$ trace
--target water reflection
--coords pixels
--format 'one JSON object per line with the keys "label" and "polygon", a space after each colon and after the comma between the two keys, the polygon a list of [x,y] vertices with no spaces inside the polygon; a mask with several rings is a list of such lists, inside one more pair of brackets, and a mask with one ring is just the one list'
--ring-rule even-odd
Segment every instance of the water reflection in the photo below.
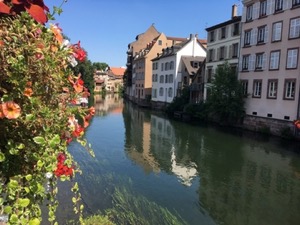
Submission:
{"label": "water reflection", "polygon": [[108,94],[104,95],[98,94],[94,96],[94,103],[95,111],[96,115],[100,116],[104,116],[108,114],[109,113],[114,113],[119,114],[117,113],[122,113],[123,103],[123,99],[121,98],[119,94]]}
{"label": "water reflection", "polygon": [[[169,120],[158,112],[152,112],[142,109],[113,96],[107,96],[107,100],[99,97],[95,100],[97,113],[87,130],[86,137],[93,147],[96,157],[92,159],[85,150],[80,150],[80,146],[75,143],[71,143],[70,150],[82,169],[83,175],[76,178],[79,183],[86,214],[91,214],[109,209],[117,215],[121,215],[125,217],[123,224],[133,224],[126,220],[126,215],[144,216],[144,224],[152,225],[150,221],[161,221],[154,224],[173,224],[166,222],[174,219],[173,215],[190,225],[198,224],[205,225],[217,224],[228,225],[259,225],[263,224],[282,225],[298,225],[300,220],[300,159],[299,155],[290,151],[295,149],[295,145],[283,144],[276,139],[271,138],[267,141],[262,141],[248,136],[244,133],[233,134],[225,130],[221,131],[213,127],[195,126],[175,121]],[[62,220],[68,217],[67,206],[63,206],[60,211]],[[66,192],[62,192],[61,199],[65,198]],[[164,220],[166,214],[170,220]]]}
{"label": "water reflection", "polygon": [[173,173],[184,186],[192,186],[194,178],[199,177],[198,192],[199,205],[209,212],[217,224],[228,224],[232,225],[247,224],[299,224],[300,196],[299,155],[289,151],[288,146],[282,148],[275,139],[271,139],[267,142],[263,142],[250,138],[243,134],[235,135],[218,131],[214,128],[187,125],[166,119],[161,115],[153,114],[134,107],[126,103],[123,114],[126,132],[126,150],[130,158],[147,171]]}

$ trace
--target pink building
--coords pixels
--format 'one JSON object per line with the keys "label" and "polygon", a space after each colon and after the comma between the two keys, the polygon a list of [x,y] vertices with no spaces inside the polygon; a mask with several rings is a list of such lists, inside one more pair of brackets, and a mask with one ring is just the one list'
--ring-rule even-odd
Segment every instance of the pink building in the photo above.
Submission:
{"label": "pink building", "polygon": [[246,102],[246,113],[248,117],[245,122],[255,127],[260,126],[267,126],[275,133],[280,134],[285,127],[292,127],[292,121],[299,118],[299,98],[300,72],[299,68],[300,26],[300,0],[244,0],[243,5],[241,47],[239,62],[239,78],[242,82],[244,86],[245,95],[247,95]]}

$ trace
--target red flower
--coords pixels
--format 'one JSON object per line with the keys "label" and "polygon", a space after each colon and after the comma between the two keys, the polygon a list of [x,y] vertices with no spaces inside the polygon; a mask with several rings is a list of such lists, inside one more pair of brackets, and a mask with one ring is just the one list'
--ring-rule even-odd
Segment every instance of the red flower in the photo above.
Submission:
{"label": "red flower", "polygon": [[73,50],[73,54],[75,58],[82,62],[83,61],[85,60],[86,56],[86,52],[82,49],[80,45],[80,41],[78,41],[78,43],[71,46],[72,50]]}
{"label": "red flower", "polygon": [[63,175],[68,176],[72,176],[74,171],[74,168],[73,167],[69,167],[66,165],[64,163],[66,159],[66,155],[63,153],[59,153],[58,157],[57,158],[58,162],[57,163],[57,167],[55,171],[54,170],[54,174],[58,177],[62,176]]}
{"label": "red flower", "polygon": [[9,119],[15,119],[19,117],[21,113],[21,109],[19,105],[11,101],[7,101],[9,102],[2,103],[2,112],[5,117]]}
{"label": "red flower", "polygon": [[44,4],[43,0],[11,0],[12,5],[11,7],[6,4],[5,4],[3,0],[1,0],[0,3],[0,13],[3,13],[12,15],[16,13],[18,14],[24,11],[26,11],[38,22],[44,24],[48,21],[47,14],[49,10],[49,8]]}
{"label": "red flower", "polygon": [[77,125],[76,125],[75,129],[72,134],[74,137],[78,137],[82,135],[84,130],[83,126],[82,128],[79,124]]}

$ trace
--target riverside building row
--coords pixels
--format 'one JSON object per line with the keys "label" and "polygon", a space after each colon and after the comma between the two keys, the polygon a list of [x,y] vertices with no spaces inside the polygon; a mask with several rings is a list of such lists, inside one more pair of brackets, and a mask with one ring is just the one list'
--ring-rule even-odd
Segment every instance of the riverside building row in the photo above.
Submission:
{"label": "riverside building row", "polygon": [[188,38],[172,38],[158,32],[153,25],[144,33],[137,36],[135,41],[128,45],[127,58],[127,68],[125,74],[125,93],[126,97],[142,106],[160,107],[169,104],[176,96],[180,96],[182,89],[187,85],[190,89],[191,102],[196,103],[203,101],[207,98],[209,87],[217,67],[226,61],[237,71],[237,75],[244,87],[246,117],[243,125],[252,130],[262,129],[268,127],[272,133],[280,135],[284,129],[293,129],[293,121],[300,117],[300,82],[299,57],[300,35],[300,0],[243,0],[243,11],[241,16],[237,16],[237,5],[232,5],[231,19],[207,28],[207,41],[198,39],[197,35],[192,35]]}

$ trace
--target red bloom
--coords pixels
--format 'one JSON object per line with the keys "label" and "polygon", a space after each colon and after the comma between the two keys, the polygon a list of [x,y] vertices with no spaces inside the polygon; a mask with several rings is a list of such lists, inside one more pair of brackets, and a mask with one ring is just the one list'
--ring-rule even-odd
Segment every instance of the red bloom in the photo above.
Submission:
{"label": "red bloom", "polygon": [[75,129],[72,134],[74,137],[78,137],[82,135],[84,130],[84,128],[79,125],[76,125]]}
{"label": "red bloom", "polygon": [[82,62],[83,61],[85,60],[86,56],[86,52],[82,49],[80,45],[80,40],[78,43],[71,46],[72,50],[73,50],[73,54],[75,58]]}
{"label": "red bloom", "polygon": [[1,0],[0,3],[0,13],[10,14],[11,15],[16,13],[18,14],[24,11],[26,11],[38,22],[44,24],[46,23],[48,19],[47,17],[47,13],[50,9],[44,4],[43,0],[11,0],[12,5],[11,7],[6,4],[5,4],[3,0]]}
{"label": "red bloom", "polygon": [[9,119],[15,119],[19,117],[21,113],[21,109],[19,105],[11,101],[7,101],[9,102],[2,103],[2,112],[5,117]]}
{"label": "red bloom", "polygon": [[58,177],[62,176],[63,175],[68,176],[72,176],[74,171],[73,172],[74,168],[73,167],[69,167],[66,165],[64,163],[66,159],[66,155],[63,153],[59,153],[58,157],[57,158],[58,162],[57,163],[57,167],[55,171],[54,170],[54,174]]}

